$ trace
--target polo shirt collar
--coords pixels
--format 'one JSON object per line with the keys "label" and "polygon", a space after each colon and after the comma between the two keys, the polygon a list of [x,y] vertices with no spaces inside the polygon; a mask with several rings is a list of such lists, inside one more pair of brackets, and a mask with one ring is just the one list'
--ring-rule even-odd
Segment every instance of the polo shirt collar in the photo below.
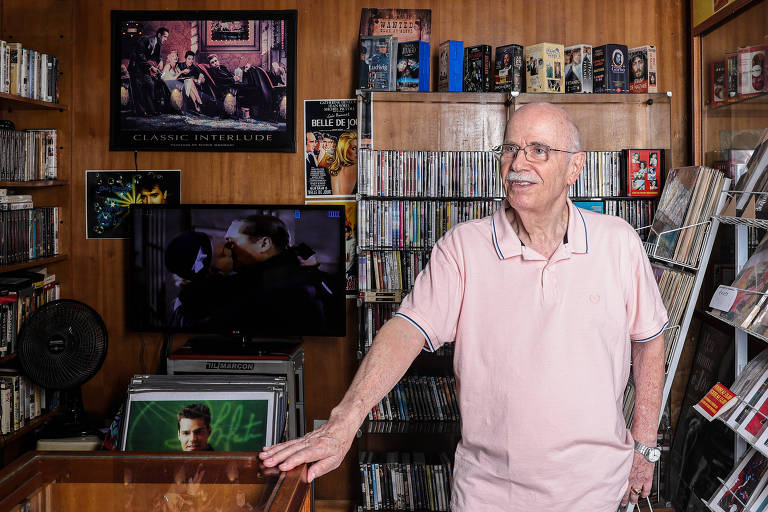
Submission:
{"label": "polo shirt collar", "polygon": [[[507,219],[505,212],[509,205],[506,199],[491,218],[491,235],[494,248],[500,260],[522,255],[523,244]],[[565,248],[571,253],[585,254],[589,252],[588,232],[585,218],[579,208],[573,205],[570,199],[567,200],[569,211],[568,227],[564,238]]]}

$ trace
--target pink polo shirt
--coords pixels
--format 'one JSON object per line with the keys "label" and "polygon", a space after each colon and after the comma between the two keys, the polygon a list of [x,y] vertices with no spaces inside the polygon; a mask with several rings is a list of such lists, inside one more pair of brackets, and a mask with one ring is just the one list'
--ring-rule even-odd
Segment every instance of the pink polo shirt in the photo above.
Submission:
{"label": "pink polo shirt", "polygon": [[667,315],[642,244],[631,225],[616,217],[583,211],[569,202],[569,220],[566,238],[549,260],[523,245],[503,213],[507,202],[492,216],[459,224],[436,243],[427,267],[419,274],[412,292],[404,300],[398,313],[423,331],[428,349],[435,349],[447,342],[456,340],[454,362],[463,434],[455,455],[452,510],[477,512],[486,510],[538,512],[573,510],[614,511],[625,491],[633,455],[633,443],[622,414],[623,395],[630,371],[631,341],[646,341],[657,337],[666,325]]}

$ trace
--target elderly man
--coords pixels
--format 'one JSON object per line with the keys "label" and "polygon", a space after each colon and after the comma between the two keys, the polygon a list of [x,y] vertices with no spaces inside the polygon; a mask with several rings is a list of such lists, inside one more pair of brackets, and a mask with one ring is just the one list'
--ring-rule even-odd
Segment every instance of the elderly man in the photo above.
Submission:
{"label": "elderly man", "polygon": [[[437,242],[429,262],[395,316],[381,330],[342,401],[333,410],[327,423],[304,437],[265,449],[261,456],[266,465],[288,469],[300,463],[314,461],[307,476],[312,480],[338,466],[368,411],[399,379],[423,347],[430,350],[455,339],[454,365],[462,424],[462,437],[455,454],[452,511],[551,511],[572,510],[609,511],[650,492],[663,378],[663,330],[668,319],[642,245],[634,230],[621,219],[579,210],[566,197],[582,169],[586,155],[581,151],[579,131],[564,110],[548,104],[522,106],[510,119],[499,153],[507,200],[493,216],[460,224]],[[630,372],[631,357],[636,385],[635,419],[631,435],[624,426],[622,395]]]}

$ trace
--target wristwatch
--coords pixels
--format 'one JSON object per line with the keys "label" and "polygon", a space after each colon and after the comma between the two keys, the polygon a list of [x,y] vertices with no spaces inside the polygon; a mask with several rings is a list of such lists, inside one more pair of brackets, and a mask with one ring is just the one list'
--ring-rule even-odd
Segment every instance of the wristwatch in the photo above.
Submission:
{"label": "wristwatch", "polygon": [[661,450],[657,447],[649,447],[643,444],[638,441],[635,441],[634,448],[637,452],[644,456],[646,460],[652,463],[657,462],[660,458],[661,454]]}

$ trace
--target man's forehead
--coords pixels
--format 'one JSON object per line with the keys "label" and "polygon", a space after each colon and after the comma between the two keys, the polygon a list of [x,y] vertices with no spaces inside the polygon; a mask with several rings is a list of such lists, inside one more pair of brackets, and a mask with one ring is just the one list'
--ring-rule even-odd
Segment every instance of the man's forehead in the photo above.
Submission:
{"label": "man's forehead", "polygon": [[534,142],[542,142],[555,145],[563,140],[563,121],[559,116],[547,111],[541,111],[539,112],[523,112],[517,113],[512,117],[507,125],[505,132],[505,141],[513,142],[526,141],[527,143]]}

